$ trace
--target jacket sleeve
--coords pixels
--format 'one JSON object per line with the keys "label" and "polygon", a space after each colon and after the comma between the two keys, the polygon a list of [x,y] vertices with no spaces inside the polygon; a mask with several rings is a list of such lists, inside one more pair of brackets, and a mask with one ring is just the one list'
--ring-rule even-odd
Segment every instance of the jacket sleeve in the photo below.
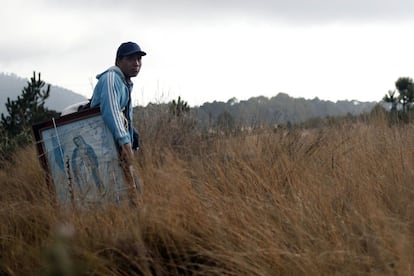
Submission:
{"label": "jacket sleeve", "polygon": [[116,79],[117,77],[115,72],[109,72],[100,78],[102,82],[102,90],[100,94],[100,105],[101,113],[106,124],[110,130],[118,144],[121,145],[128,143],[131,143],[130,135],[125,127],[123,114],[121,110],[120,105],[121,95],[122,91],[118,91],[119,87],[116,86]]}

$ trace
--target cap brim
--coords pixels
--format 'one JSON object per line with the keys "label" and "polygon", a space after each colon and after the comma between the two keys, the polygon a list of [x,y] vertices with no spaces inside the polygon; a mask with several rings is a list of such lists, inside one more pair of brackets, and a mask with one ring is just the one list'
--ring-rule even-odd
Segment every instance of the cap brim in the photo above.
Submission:
{"label": "cap brim", "polygon": [[140,55],[141,56],[145,56],[146,54],[146,52],[142,51],[132,51],[130,52],[129,52],[123,55],[124,56],[126,56],[131,55],[136,53]]}

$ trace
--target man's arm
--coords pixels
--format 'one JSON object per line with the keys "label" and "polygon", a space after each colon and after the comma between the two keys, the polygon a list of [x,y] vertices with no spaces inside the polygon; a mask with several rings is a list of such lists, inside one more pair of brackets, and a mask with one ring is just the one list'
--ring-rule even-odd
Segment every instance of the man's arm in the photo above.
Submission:
{"label": "man's arm", "polygon": [[120,146],[126,143],[130,143],[131,141],[130,135],[126,128],[124,119],[123,114],[120,107],[120,98],[119,93],[123,92],[116,90],[115,80],[117,77],[115,72],[109,72],[100,78],[98,85],[100,85],[101,92],[99,95],[99,102],[101,113],[106,124],[110,130],[114,137],[116,141]]}

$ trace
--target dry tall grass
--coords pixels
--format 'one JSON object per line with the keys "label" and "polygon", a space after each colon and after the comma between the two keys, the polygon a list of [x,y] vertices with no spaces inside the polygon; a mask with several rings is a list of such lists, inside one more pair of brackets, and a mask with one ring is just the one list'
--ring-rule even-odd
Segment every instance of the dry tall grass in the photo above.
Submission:
{"label": "dry tall grass", "polygon": [[380,119],[369,124],[342,124],[338,126],[309,131],[265,131],[228,137],[201,138],[187,133],[186,148],[175,149],[160,142],[159,137],[144,137],[144,148],[137,158],[136,166],[144,182],[144,190],[140,208],[134,209],[124,206],[111,206],[102,209],[79,212],[61,210],[52,204],[33,147],[22,150],[16,156],[17,166],[11,166],[0,172],[0,274],[13,275],[41,274],[46,275],[104,274],[109,275],[188,275],[192,274],[239,275],[412,275],[414,260],[414,185],[414,126],[390,127]]}

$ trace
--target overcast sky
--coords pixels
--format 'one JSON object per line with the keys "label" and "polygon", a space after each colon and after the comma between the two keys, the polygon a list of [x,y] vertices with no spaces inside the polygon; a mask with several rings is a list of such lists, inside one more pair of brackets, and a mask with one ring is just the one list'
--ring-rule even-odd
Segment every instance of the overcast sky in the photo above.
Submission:
{"label": "overcast sky", "polygon": [[42,78],[48,83],[64,87],[89,97],[96,82],[95,76],[113,64],[117,47],[124,41],[135,41],[149,54],[143,58],[142,72],[134,80],[134,104],[169,101],[180,96],[192,106],[215,100],[226,101],[233,97],[243,100],[260,95],[271,97],[282,91],[294,97],[317,98],[328,100],[344,100],[379,101],[401,76],[414,77],[414,16],[414,1],[394,0],[221,0],[125,0],[121,1],[99,0],[44,0],[34,1],[12,0],[0,0],[0,72],[13,73],[25,78],[29,78],[34,70],[42,73]]}

